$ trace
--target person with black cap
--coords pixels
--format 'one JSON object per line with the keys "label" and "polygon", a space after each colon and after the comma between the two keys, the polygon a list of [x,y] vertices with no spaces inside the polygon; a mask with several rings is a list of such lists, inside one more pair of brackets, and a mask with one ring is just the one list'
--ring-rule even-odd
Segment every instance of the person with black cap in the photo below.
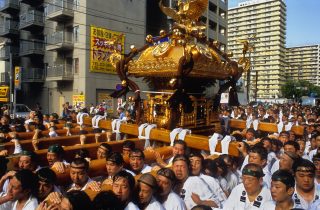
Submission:
{"label": "person with black cap", "polygon": [[264,176],[262,168],[258,165],[253,163],[249,163],[243,168],[242,173],[242,178],[243,182],[235,187],[226,201],[223,205],[223,210],[245,210],[249,209],[252,210],[259,209],[263,209],[266,202],[272,200],[271,196],[270,191],[267,187],[263,185],[263,176]]}
{"label": "person with black cap", "polygon": [[294,192],[295,182],[294,177],[293,177],[291,172],[286,170],[281,170],[276,171],[272,176],[271,190],[271,194],[273,199],[273,201],[269,201],[265,204],[264,209],[267,210],[271,210],[275,209],[280,210],[287,210],[291,209],[296,208],[295,204],[293,201],[292,196]]}
{"label": "person with black cap", "polygon": [[156,179],[151,175],[151,174],[147,173],[146,174],[142,174],[138,180],[138,191],[139,205],[142,210],[164,210],[164,208],[161,204],[161,203],[156,200],[154,196],[157,192],[158,191],[158,187]]}
{"label": "person with black cap", "polygon": [[50,145],[47,152],[47,160],[49,165],[52,169],[56,169],[59,173],[64,173],[66,166],[67,168],[70,164],[66,162],[63,158],[64,153],[64,149],[58,144],[52,144],[54,145]]}
{"label": "person with black cap", "polygon": [[294,175],[296,182],[295,191],[293,195],[293,199],[296,206],[303,209],[308,209],[311,207],[312,203],[319,199],[320,197],[320,188],[318,188],[315,184],[315,173],[316,169],[314,164],[310,161],[302,158],[300,160],[295,162],[293,165],[293,169]]}
{"label": "person with black cap", "polygon": [[38,198],[39,202],[43,201],[51,192],[60,192],[60,191],[55,185],[56,180],[57,178],[55,173],[50,168],[46,167],[44,168],[42,168],[36,172],[37,177],[38,175],[39,183],[39,191]]}
{"label": "person with black cap", "polygon": [[159,200],[162,204],[165,209],[168,210],[186,210],[186,207],[184,201],[174,192],[173,191],[173,187],[175,183],[176,179],[174,172],[171,169],[167,168],[163,168],[159,170],[158,169],[156,179],[158,184],[159,190],[158,194]]}

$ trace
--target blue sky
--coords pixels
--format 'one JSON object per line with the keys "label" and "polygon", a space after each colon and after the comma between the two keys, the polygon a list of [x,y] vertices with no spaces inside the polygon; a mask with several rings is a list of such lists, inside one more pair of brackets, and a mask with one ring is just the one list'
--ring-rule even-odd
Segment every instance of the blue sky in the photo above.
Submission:
{"label": "blue sky", "polygon": [[[315,44],[320,44],[320,0],[285,0],[287,7],[287,35],[286,44],[288,47],[304,45]],[[229,7],[233,7],[237,6],[239,2],[243,2],[245,0],[229,0]]]}

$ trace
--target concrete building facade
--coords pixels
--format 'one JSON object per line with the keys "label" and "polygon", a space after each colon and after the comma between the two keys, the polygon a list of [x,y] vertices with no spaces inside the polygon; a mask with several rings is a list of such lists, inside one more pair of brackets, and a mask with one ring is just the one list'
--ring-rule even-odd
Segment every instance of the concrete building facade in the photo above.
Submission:
{"label": "concrete building facade", "polygon": [[[249,97],[251,101],[255,99],[259,100],[277,98],[281,97],[280,87],[284,83],[285,77],[285,49],[286,27],[286,6],[284,0],[253,0],[239,3],[237,7],[228,9],[228,50],[233,51],[235,59],[239,59],[242,55],[243,44],[239,41],[244,40],[248,40],[254,47],[252,52],[246,55],[250,57],[250,59],[252,64],[249,73],[250,77],[249,88]],[[247,78],[246,73],[243,77],[246,84]]]}
{"label": "concrete building facade", "polygon": [[287,48],[286,53],[287,68],[286,73],[288,79],[297,80],[305,80],[315,85],[320,86],[320,45],[307,45],[303,46],[299,46]]}
{"label": "concrete building facade", "polygon": [[[102,28],[121,33],[125,36],[124,53],[128,53],[133,43],[138,47],[145,43],[146,29],[146,0],[112,0],[106,1],[98,0],[0,0],[0,12],[2,12],[0,19],[0,36],[6,39],[2,54],[0,53],[0,60],[9,63],[9,54],[13,54],[13,66],[23,66],[22,80],[23,84],[22,88],[18,93],[18,101],[32,106],[37,102],[41,103],[45,113],[55,112],[61,115],[63,103],[72,101],[74,95],[83,95],[87,106],[91,103],[96,104],[104,100],[108,101],[111,109],[117,109],[117,100],[108,97],[115,89],[117,84],[121,83],[116,73],[98,73],[90,70],[91,47],[91,26]],[[146,89],[141,80],[137,80],[139,87]],[[5,71],[9,73],[9,68]]]}

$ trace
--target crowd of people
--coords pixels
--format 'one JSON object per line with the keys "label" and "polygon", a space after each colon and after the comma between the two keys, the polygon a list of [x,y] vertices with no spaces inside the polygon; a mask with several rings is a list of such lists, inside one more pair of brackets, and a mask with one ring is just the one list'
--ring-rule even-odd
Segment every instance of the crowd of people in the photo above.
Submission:
{"label": "crowd of people", "polygon": [[[4,147],[0,152],[0,210],[52,210],[56,209],[71,210],[119,210],[133,210],[137,209],[146,210],[202,210],[213,209],[236,210],[246,209],[283,210],[295,209],[320,210],[320,116],[319,107],[307,107],[295,103],[267,105],[261,104],[257,106],[221,107],[220,116],[223,129],[220,135],[232,137],[238,143],[239,156],[235,157],[228,154],[211,155],[206,151],[193,150],[182,139],[174,140],[172,148],[172,155],[165,160],[155,147],[137,148],[134,141],[126,140],[122,145],[122,151],[115,151],[109,142],[114,140],[109,131],[98,128],[93,129],[100,142],[94,157],[85,149],[79,149],[72,159],[66,159],[63,145],[56,144],[50,145],[47,151],[45,163],[40,161],[37,154],[38,144],[43,136],[42,131],[49,130],[47,137],[52,138],[59,136],[56,132],[60,117],[55,113],[43,115],[40,110],[32,111],[27,120],[11,119],[5,112],[0,121],[1,143],[12,141],[16,147],[11,155]],[[70,129],[77,121],[77,110],[66,109],[63,116],[67,136],[78,135],[80,144],[84,144],[87,132],[81,125],[78,133],[71,133]],[[95,159],[105,159],[105,173],[95,177],[89,177],[90,162]],[[33,151],[25,150],[20,144],[16,134],[20,132],[33,132]],[[274,133],[262,132],[256,129],[256,124],[260,122],[278,123],[279,132]],[[246,120],[247,128],[243,130],[235,130],[228,125],[231,119]],[[8,157],[18,157],[18,170],[8,170]],[[120,119],[130,120],[130,112],[123,107],[117,111]],[[61,186],[58,176],[64,173],[69,173],[70,183]],[[304,126],[306,132],[302,135],[298,135],[290,130],[293,125]],[[152,152],[156,161],[148,165],[144,151]],[[94,114],[104,115],[101,109]],[[78,111],[82,113],[87,110]]]}

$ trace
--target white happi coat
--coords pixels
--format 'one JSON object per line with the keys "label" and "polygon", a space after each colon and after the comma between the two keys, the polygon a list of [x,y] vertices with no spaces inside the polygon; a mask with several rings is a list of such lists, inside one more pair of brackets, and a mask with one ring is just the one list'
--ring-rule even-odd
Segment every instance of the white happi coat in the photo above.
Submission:
{"label": "white happi coat", "polygon": [[269,189],[268,188],[264,186],[259,194],[256,199],[252,202],[249,201],[246,191],[243,184],[238,184],[232,191],[226,202],[225,202],[223,206],[223,210],[252,210],[263,209],[266,202],[272,200],[271,194]]}

